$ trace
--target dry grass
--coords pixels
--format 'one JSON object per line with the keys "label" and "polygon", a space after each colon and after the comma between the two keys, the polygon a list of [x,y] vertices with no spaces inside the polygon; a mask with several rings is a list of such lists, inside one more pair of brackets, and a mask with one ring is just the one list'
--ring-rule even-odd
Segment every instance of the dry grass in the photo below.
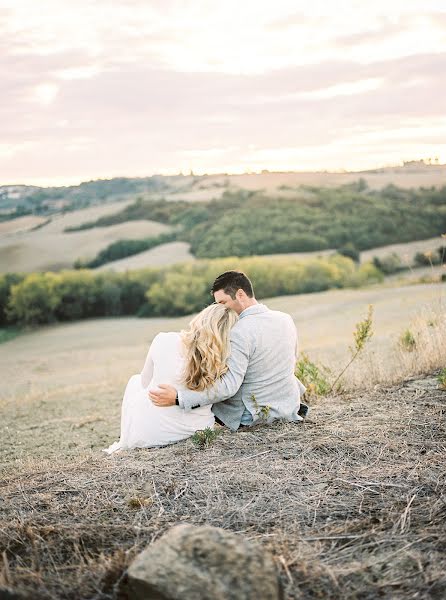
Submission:
{"label": "dry grass", "polygon": [[[417,374],[432,372],[444,368],[446,361],[446,306],[439,303],[435,309],[422,311],[413,318],[408,328],[401,328],[399,336],[392,336],[392,344],[379,350],[376,345],[367,347],[359,359],[346,374],[343,381],[345,389],[353,390],[358,387],[371,389],[374,385],[384,382],[394,384]],[[401,344],[401,338],[406,335],[412,343]]]}
{"label": "dry grass", "polygon": [[[352,183],[361,178],[365,179],[370,188],[379,189],[389,184],[393,184],[403,188],[414,188],[422,186],[443,186],[446,179],[446,165],[441,165],[437,167],[406,168],[400,167],[381,169],[377,172],[370,171],[356,172],[278,172],[225,175],[212,175],[199,180],[197,185],[201,188],[193,191],[189,197],[194,200],[207,200],[221,195],[222,188],[216,188],[215,184],[223,185],[227,181],[231,187],[254,190],[264,190],[269,193],[275,192],[283,185],[296,188],[302,185],[331,186],[337,186]],[[296,196],[295,192],[289,193],[285,190],[280,190],[283,196],[287,195]],[[207,185],[207,189],[202,189]]]}
{"label": "dry grass", "polygon": [[[442,599],[446,594],[446,537],[445,434],[446,394],[435,377],[414,377],[415,373],[430,372],[445,364],[445,330],[443,284],[343,290],[268,300],[268,306],[290,312],[298,325],[302,349],[327,360],[334,371],[342,368],[355,323],[365,316],[368,304],[374,304],[374,335],[367,354],[350,368],[343,384],[360,388],[317,401],[306,424],[278,423],[232,434],[224,429],[210,446],[200,451],[191,440],[158,450],[137,450],[108,457],[100,451],[117,438],[122,394],[128,377],[141,369],[149,342],[158,331],[180,330],[189,319],[104,319],[52,326],[18,337],[0,346],[2,369],[0,444],[2,479],[0,495],[0,584],[16,588],[34,598],[107,599],[124,597],[119,590],[127,566],[135,553],[180,522],[221,526],[263,543],[275,555],[288,599]],[[417,341],[415,351],[396,354],[398,336],[409,327]]]}
{"label": "dry grass", "polygon": [[86,222],[94,221],[101,217],[110,215],[122,210],[127,206],[135,201],[133,197],[115,202],[108,202],[98,205],[80,209],[75,211],[66,212],[65,214],[55,215],[52,218],[50,223],[44,227],[44,231],[51,234],[58,233],[63,233],[65,228],[69,227],[78,226]]}
{"label": "dry grass", "polygon": [[140,239],[158,235],[171,230],[168,226],[152,221],[131,221],[102,228],[96,228],[68,233],[58,231],[59,226],[55,223],[53,231],[51,223],[37,230],[13,234],[0,238],[0,272],[22,271],[27,272],[49,270],[59,270],[63,268],[72,268],[75,259],[93,259],[98,252],[117,240],[126,239]]}
{"label": "dry grass", "polygon": [[46,221],[46,218],[33,215],[28,215],[2,222],[0,222],[0,236],[10,235],[14,233],[26,231],[34,228],[40,225]]}
{"label": "dry grass", "polygon": [[415,254],[433,251],[443,245],[443,240],[440,235],[432,238],[405,243],[393,244],[372,249],[361,252],[361,261],[365,262],[373,260],[373,257],[383,258],[395,252],[401,259],[403,264],[407,266],[412,266],[413,264]]}
{"label": "dry grass", "polygon": [[122,272],[150,267],[156,267],[167,266],[184,262],[196,261],[195,257],[190,252],[190,244],[183,242],[169,242],[171,243],[162,244],[149,250],[118,260],[107,263],[95,270],[102,271],[111,270],[117,272]]}
{"label": "dry grass", "polygon": [[0,541],[3,552],[2,583],[30,593],[32,598],[100,599],[124,597],[119,593],[120,582],[125,578],[125,569],[136,552],[162,535],[170,526],[182,522],[220,526],[256,540],[274,552],[288,599],[321,598],[443,598],[446,593],[446,493],[444,463],[445,395],[432,377],[392,387],[381,387],[369,392],[324,399],[314,407],[311,418],[303,425],[279,423],[233,434],[225,430],[206,451],[197,449],[190,440],[159,450],[138,450],[108,457],[102,455],[94,427],[87,433],[93,449],[77,452],[77,458],[68,460],[61,447],[59,459],[45,460],[36,456],[12,464],[3,478]]}

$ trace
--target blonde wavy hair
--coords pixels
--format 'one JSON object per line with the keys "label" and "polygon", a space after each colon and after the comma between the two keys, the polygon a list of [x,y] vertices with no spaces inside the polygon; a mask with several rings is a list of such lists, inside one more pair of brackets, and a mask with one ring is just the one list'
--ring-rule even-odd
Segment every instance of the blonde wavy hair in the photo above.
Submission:
{"label": "blonde wavy hair", "polygon": [[236,312],[221,304],[211,304],[192,319],[187,330],[180,331],[183,343],[185,360],[185,366],[183,374],[183,382],[189,390],[201,391],[213,385],[217,379],[223,375],[228,369],[227,362],[230,352],[230,331],[239,318]]}

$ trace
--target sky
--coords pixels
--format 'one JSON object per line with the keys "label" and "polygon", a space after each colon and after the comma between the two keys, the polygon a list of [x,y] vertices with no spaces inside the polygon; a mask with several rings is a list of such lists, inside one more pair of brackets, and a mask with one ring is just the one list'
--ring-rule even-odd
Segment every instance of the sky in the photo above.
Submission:
{"label": "sky", "polygon": [[148,176],[157,173],[235,173],[255,171],[358,170],[434,157],[446,164],[446,4],[443,0],[332,0],[275,0],[197,0],[186,2],[166,0],[75,0],[0,0],[0,184],[69,185],[100,178]]}

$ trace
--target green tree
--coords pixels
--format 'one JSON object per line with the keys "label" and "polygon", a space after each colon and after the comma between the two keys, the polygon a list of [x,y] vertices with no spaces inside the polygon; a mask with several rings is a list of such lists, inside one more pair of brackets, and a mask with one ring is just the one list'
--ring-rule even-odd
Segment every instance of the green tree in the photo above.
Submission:
{"label": "green tree", "polygon": [[200,310],[210,303],[210,298],[207,292],[209,283],[198,276],[172,272],[167,272],[163,280],[152,285],[146,293],[147,300],[154,314],[167,316],[186,315]]}
{"label": "green tree", "polygon": [[32,325],[52,322],[56,320],[55,312],[61,298],[57,295],[57,283],[59,276],[54,273],[48,272],[43,274],[37,273],[33,273],[29,275],[21,282],[12,286],[7,311],[8,319],[24,325]]}

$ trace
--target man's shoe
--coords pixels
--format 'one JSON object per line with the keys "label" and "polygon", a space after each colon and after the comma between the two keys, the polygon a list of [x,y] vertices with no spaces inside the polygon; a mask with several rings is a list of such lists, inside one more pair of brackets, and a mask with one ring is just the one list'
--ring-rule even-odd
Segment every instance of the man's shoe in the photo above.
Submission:
{"label": "man's shoe", "polygon": [[310,412],[311,409],[310,408],[307,404],[303,403],[300,403],[300,407],[298,413],[298,415],[302,417],[304,419],[307,417]]}

